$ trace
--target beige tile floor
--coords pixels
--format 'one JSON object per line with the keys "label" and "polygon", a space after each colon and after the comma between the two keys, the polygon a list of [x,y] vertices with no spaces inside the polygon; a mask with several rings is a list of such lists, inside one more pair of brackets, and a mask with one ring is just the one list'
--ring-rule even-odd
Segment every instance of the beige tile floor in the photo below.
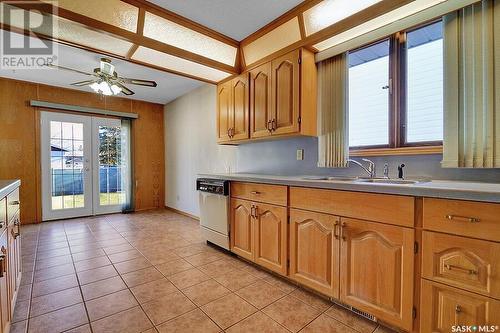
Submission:
{"label": "beige tile floor", "polygon": [[191,332],[311,332],[384,333],[388,331],[284,280],[259,269],[227,253],[206,245],[201,237],[198,222],[166,210],[154,211],[124,215],[120,214],[31,225],[22,227],[22,248],[23,276],[15,311],[11,332],[48,333],[67,332],[122,333]]}

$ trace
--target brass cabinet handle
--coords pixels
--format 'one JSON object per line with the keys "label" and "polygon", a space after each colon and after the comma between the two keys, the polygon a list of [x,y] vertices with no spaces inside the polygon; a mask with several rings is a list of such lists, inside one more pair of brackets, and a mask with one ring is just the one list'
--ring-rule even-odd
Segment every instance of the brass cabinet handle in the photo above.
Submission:
{"label": "brass cabinet handle", "polygon": [[451,221],[453,220],[465,222],[476,223],[480,222],[480,219],[472,217],[461,216],[455,215],[446,215],[445,218]]}
{"label": "brass cabinet handle", "polygon": [[338,234],[339,230],[338,231],[339,224],[337,220],[334,224],[334,235],[335,239],[339,239],[339,232]]}
{"label": "brass cabinet handle", "polygon": [[275,131],[276,131],[277,127],[277,123],[276,119],[273,119],[271,123],[272,125],[272,130]]}
{"label": "brass cabinet handle", "polygon": [[342,222],[341,225],[341,237],[343,241],[346,241],[345,230],[347,227],[346,223],[344,222]]}
{"label": "brass cabinet handle", "polygon": [[11,205],[20,205],[20,201],[18,200],[14,200],[16,201],[12,201],[8,204]]}
{"label": "brass cabinet handle", "polygon": [[270,120],[268,120],[267,124],[267,128],[269,132],[272,132],[273,128],[272,127],[272,121]]}
{"label": "brass cabinet handle", "polygon": [[257,220],[259,218],[258,207],[259,206],[254,206],[254,216]]}
{"label": "brass cabinet handle", "polygon": [[455,308],[455,312],[458,314],[462,312],[461,306],[457,304]]}
{"label": "brass cabinet handle", "polygon": [[253,204],[251,207],[251,214],[250,214],[252,218],[255,218],[255,214],[254,211],[255,207]]}
{"label": "brass cabinet handle", "polygon": [[233,136],[234,138],[234,132],[235,134],[234,129],[235,128],[231,128],[230,131],[231,135],[230,133],[232,139]]}
{"label": "brass cabinet handle", "polygon": [[5,267],[6,249],[4,246],[2,246],[0,256],[0,277],[4,277]]}
{"label": "brass cabinet handle", "polygon": [[469,274],[470,275],[476,275],[479,273],[475,270],[474,270],[458,266],[449,264],[445,264],[444,267],[449,270],[455,270],[465,272]]}
{"label": "brass cabinet handle", "polygon": [[20,234],[20,230],[18,222],[14,222],[14,224],[17,230],[15,233],[14,229],[15,228],[11,229],[11,234],[15,240]]}
{"label": "brass cabinet handle", "polygon": [[253,195],[259,195],[262,193],[258,191],[251,191],[250,193]]}
{"label": "brass cabinet handle", "polygon": [[228,128],[227,131],[227,136],[230,137],[230,128]]}

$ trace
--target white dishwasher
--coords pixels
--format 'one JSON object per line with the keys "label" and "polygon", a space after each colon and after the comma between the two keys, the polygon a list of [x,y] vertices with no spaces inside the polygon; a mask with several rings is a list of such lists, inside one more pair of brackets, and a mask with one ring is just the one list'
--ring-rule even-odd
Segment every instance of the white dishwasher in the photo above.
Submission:
{"label": "white dishwasher", "polygon": [[198,178],[196,187],[199,192],[200,222],[202,234],[207,241],[223,248],[229,250],[229,211],[230,207],[229,192],[229,181],[225,180],[208,178]]}

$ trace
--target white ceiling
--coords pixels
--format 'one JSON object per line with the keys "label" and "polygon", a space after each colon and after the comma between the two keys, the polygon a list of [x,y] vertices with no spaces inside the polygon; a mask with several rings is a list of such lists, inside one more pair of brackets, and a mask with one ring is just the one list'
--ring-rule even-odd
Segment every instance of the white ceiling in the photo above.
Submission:
{"label": "white ceiling", "polygon": [[[134,85],[126,85],[136,94],[128,97],[122,94],[118,96],[163,104],[165,104],[206,83],[142,66],[118,59],[112,59],[113,64],[116,66],[116,70],[120,76],[139,79],[153,80],[157,82],[158,86],[154,88],[143,87]],[[5,77],[20,80],[33,82],[90,92],[93,91],[88,87],[75,87],[70,85],[70,83],[87,80],[90,77],[84,75],[60,70],[48,69],[18,69],[14,71],[0,69],[0,77]],[[58,47],[58,65],[76,69],[86,72],[92,72],[94,68],[99,67],[99,60],[102,55],[71,47],[60,44],[56,44]],[[18,38],[19,34],[14,34],[15,38]]]}
{"label": "white ceiling", "polygon": [[302,2],[302,0],[148,0],[151,2],[221,33],[234,39],[240,41],[246,37],[272,21]]}

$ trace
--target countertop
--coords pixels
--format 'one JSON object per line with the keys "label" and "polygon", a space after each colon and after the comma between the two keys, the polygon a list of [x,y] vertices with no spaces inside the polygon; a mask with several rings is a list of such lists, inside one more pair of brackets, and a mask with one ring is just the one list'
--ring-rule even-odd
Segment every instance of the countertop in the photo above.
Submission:
{"label": "countertop", "polygon": [[0,199],[4,198],[6,196],[15,189],[20,186],[21,182],[20,180],[0,180]]}
{"label": "countertop", "polygon": [[421,182],[414,184],[390,184],[370,183],[355,181],[321,180],[303,179],[304,176],[287,176],[256,174],[234,173],[226,174],[200,174],[199,177],[214,178],[232,181],[237,181],[294,186],[316,188],[342,190],[387,194],[391,194],[426,197],[454,199],[500,203],[500,183],[490,183],[459,181],[434,180],[427,182]]}

